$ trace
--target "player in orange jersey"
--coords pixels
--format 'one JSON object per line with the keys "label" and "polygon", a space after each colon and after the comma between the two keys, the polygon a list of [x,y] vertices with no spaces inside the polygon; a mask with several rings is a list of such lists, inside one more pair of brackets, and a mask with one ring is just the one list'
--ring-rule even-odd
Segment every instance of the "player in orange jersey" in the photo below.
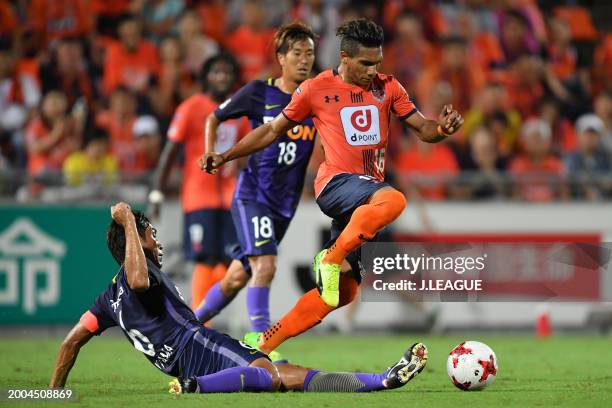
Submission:
{"label": "player in orange jersey", "polygon": [[289,104],[272,122],[263,125],[252,131],[240,142],[224,153],[210,153],[204,156],[201,162],[203,169],[210,171],[236,158],[248,155],[263,148],[308,116],[312,117],[321,139],[325,152],[325,162],[321,164],[315,183],[317,202],[323,212],[334,220],[332,226],[332,239],[323,251],[316,255],[313,266],[317,279],[317,288],[305,294],[287,315],[261,335],[247,334],[244,340],[266,352],[273,350],[286,339],[297,335],[318,323],[331,311],[350,302],[356,294],[362,273],[359,262],[359,249],[364,241],[372,240],[376,234],[400,215],[406,205],[404,195],[384,182],[384,170],[390,114],[394,113],[424,142],[435,143],[443,140],[458,130],[463,123],[463,117],[448,104],[436,120],[427,119],[417,109],[400,83],[391,76],[377,73],[382,59],[383,32],[381,27],[370,21],[362,19],[347,22],[338,29],[337,33],[341,38],[341,65],[336,69],[328,70],[305,82],[295,91]]}
{"label": "player in orange jersey", "polygon": [[[204,298],[209,288],[225,275],[226,265],[230,260],[225,249],[234,245],[237,241],[229,208],[235,186],[236,166],[230,167],[214,175],[202,173],[198,167],[198,160],[205,150],[204,129],[206,117],[216,109],[219,103],[225,100],[230,94],[239,75],[239,68],[234,58],[228,54],[221,54],[210,59],[204,64],[202,71],[202,81],[204,85],[204,92],[195,95],[182,102],[177,109],[168,132],[168,141],[162,153],[154,181],[154,186],[149,196],[151,216],[158,216],[167,178],[180,147],[184,145],[185,157],[183,168],[183,181],[181,198],[184,215],[184,251],[186,258],[196,262],[192,278],[192,306],[194,310]],[[217,148],[224,149],[232,145],[251,128],[246,119],[225,121],[218,129]]]}

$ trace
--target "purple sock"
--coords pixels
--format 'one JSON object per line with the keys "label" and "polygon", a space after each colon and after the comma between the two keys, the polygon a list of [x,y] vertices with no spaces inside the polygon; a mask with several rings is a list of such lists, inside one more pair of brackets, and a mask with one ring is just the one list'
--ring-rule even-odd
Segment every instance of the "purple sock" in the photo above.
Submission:
{"label": "purple sock", "polygon": [[270,327],[269,296],[270,288],[266,287],[248,287],[247,292],[247,307],[252,330],[258,332],[264,332]]}
{"label": "purple sock", "polygon": [[230,303],[233,297],[227,298],[221,290],[219,281],[210,288],[202,305],[195,310],[195,314],[199,321],[204,323],[211,319]]}
{"label": "purple sock", "polygon": [[266,369],[258,367],[248,367],[240,366],[226,369],[213,374],[197,377],[200,393],[224,393],[246,391],[272,391],[272,378],[270,374]]}
{"label": "purple sock", "polygon": [[350,373],[346,372],[338,373],[327,373],[316,370],[309,370],[305,378],[304,383],[303,390],[307,392],[366,392],[377,391],[386,389],[383,384],[385,377],[385,373]]}

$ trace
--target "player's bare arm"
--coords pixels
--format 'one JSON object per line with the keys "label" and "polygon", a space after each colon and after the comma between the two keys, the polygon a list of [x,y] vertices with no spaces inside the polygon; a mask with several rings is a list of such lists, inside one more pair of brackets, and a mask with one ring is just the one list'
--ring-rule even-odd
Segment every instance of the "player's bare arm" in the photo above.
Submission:
{"label": "player's bare arm", "polygon": [[76,324],[63,341],[58,352],[54,370],[49,387],[52,388],[59,388],[64,387],[69,373],[75,362],[81,347],[89,341],[93,336],[80,322]]}
{"label": "player's bare arm", "polygon": [[272,144],[275,140],[297,124],[288,119],[281,113],[275,119],[268,123],[262,125],[250,132],[235,145],[224,153],[208,152],[200,159],[200,166],[202,170],[212,174],[223,164],[241,157],[244,157],[261,150]]}
{"label": "player's bare arm", "polygon": [[112,219],[124,228],[126,242],[124,268],[126,273],[128,283],[131,289],[135,291],[143,291],[149,288],[148,269],[144,252],[137,229],[134,216],[129,205],[122,202],[120,202],[111,207],[111,213]]}
{"label": "player's bare arm", "polygon": [[442,110],[437,121],[425,118],[420,112],[417,112],[406,119],[405,122],[410,128],[414,130],[420,140],[429,143],[436,143],[445,139],[456,132],[463,124],[464,120],[460,113],[452,108],[452,105],[445,105]]}
{"label": "player's bare arm", "polygon": [[150,204],[147,212],[151,217],[156,218],[159,216],[162,203],[164,199],[163,193],[174,162],[179,151],[180,144],[172,141],[173,140],[168,140],[165,145],[163,150],[160,156],[159,163],[154,175],[153,187],[149,195],[149,202]]}
{"label": "player's bare arm", "polygon": [[214,147],[217,140],[217,129],[221,121],[217,118],[213,112],[207,116],[205,124],[205,153],[214,151]]}

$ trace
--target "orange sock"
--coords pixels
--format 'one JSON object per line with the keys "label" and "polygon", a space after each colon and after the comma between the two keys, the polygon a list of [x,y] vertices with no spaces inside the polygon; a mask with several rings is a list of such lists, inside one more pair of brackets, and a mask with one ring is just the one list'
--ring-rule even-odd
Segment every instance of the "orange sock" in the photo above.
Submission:
{"label": "orange sock", "polygon": [[214,284],[214,278],[213,267],[200,263],[196,263],[192,275],[192,309],[195,310],[200,304],[208,291]]}
{"label": "orange sock", "polygon": [[218,263],[214,268],[213,273],[213,281],[214,279],[213,285],[218,282],[225,277],[227,270],[228,269],[226,265],[222,263]]}
{"label": "orange sock", "polygon": [[[317,289],[313,289],[301,297],[292,309],[280,320],[263,333],[260,343],[260,347],[262,351],[268,353],[275,349],[287,339],[298,335],[309,329],[322,321],[322,319],[334,309],[323,302],[320,297]],[[344,306],[352,301],[355,297],[358,290],[358,284],[353,278],[342,275],[340,281],[340,302],[338,307]]]}
{"label": "orange sock", "polygon": [[365,241],[372,239],[377,233],[396,219],[401,213],[406,205],[406,199],[402,193],[393,189],[384,189],[375,193],[369,203],[360,206],[355,209],[348,224],[340,234],[331,248],[329,248],[321,262],[340,264],[348,254],[358,248]]}

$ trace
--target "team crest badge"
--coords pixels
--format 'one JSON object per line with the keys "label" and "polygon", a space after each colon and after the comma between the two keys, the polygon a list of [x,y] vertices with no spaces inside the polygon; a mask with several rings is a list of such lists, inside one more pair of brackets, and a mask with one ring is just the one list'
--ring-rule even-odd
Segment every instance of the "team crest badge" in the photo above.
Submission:
{"label": "team crest badge", "polygon": [[380,88],[376,86],[373,86],[371,90],[372,95],[378,102],[382,102],[384,100],[385,96],[384,88]]}

